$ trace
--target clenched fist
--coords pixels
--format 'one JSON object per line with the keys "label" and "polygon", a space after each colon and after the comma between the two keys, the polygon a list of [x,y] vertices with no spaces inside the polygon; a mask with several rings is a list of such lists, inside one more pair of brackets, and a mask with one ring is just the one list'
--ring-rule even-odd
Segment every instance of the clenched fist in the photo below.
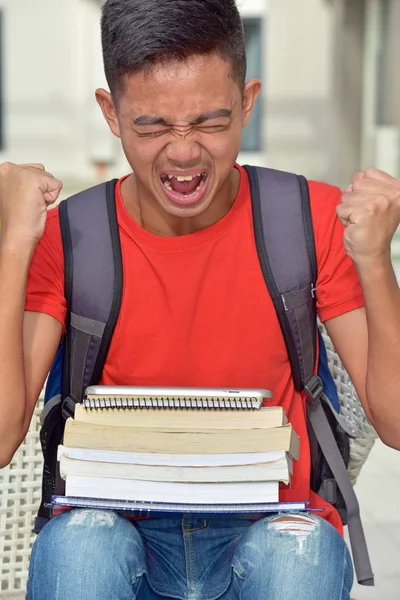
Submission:
{"label": "clenched fist", "polygon": [[364,172],[359,172],[354,175],[352,184],[346,189],[343,195],[341,204],[337,207],[337,214],[345,227],[344,242],[347,253],[356,264],[372,259],[377,259],[390,257],[390,248],[393,237],[400,223],[400,181],[380,170],[371,168]]}
{"label": "clenched fist", "polygon": [[45,170],[44,166],[39,164],[25,165],[18,165],[11,163],[2,163],[0,167],[0,212],[1,232],[3,236],[19,243],[26,243],[33,246],[37,244],[44,232],[47,215],[47,208],[56,201],[62,188],[62,183]]}

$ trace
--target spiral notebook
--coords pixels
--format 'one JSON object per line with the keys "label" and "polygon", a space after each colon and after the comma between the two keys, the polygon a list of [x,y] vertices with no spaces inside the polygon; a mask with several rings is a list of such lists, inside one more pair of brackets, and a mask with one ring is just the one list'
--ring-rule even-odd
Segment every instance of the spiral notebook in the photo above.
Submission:
{"label": "spiral notebook", "polygon": [[56,515],[64,509],[79,508],[117,511],[125,513],[127,517],[148,517],[169,515],[196,514],[206,515],[231,516],[235,514],[252,515],[274,512],[322,511],[324,509],[313,509],[309,502],[263,503],[253,503],[206,506],[201,504],[195,504],[152,502],[143,502],[111,500],[53,495],[51,503],[46,505],[51,507]]}
{"label": "spiral notebook", "polygon": [[223,409],[256,410],[262,407],[265,400],[272,398],[272,393],[264,389],[242,389],[178,387],[141,387],[119,386],[91,386],[87,388],[83,404],[84,408],[89,410],[108,409],[152,409],[156,408],[163,409],[167,408],[174,409]]}

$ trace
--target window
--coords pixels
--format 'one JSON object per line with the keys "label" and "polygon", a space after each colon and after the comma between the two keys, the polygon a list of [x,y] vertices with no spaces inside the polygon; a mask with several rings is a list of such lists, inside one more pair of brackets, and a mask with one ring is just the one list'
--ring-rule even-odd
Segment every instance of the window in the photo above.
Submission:
{"label": "window", "polygon": [[[247,58],[248,64],[247,79],[262,77],[262,23],[261,19],[248,19],[244,18],[244,24],[246,43]],[[252,116],[247,128],[243,131],[242,152],[259,152],[262,148],[262,103],[260,98],[257,102]]]}

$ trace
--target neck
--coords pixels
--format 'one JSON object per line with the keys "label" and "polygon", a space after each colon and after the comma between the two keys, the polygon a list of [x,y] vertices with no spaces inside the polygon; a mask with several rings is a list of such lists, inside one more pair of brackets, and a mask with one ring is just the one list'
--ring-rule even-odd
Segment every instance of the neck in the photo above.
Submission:
{"label": "neck", "polygon": [[130,215],[138,225],[150,233],[163,237],[174,237],[186,235],[205,229],[221,220],[230,210],[236,198],[240,184],[240,172],[234,167],[230,176],[217,193],[214,199],[206,211],[197,217],[177,218],[166,213],[153,198],[149,197],[145,190],[141,188],[140,184],[134,174],[122,182],[121,192],[124,203]]}

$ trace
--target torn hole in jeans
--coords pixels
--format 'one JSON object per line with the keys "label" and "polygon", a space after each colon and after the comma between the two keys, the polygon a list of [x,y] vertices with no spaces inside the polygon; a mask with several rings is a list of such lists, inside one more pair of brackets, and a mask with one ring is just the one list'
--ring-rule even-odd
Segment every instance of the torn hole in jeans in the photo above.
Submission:
{"label": "torn hole in jeans", "polygon": [[84,526],[92,528],[95,527],[107,527],[111,528],[115,525],[117,518],[115,513],[111,512],[96,510],[78,510],[76,511],[72,511],[68,525],[68,527],[80,526]]}
{"label": "torn hole in jeans", "polygon": [[313,564],[319,563],[320,533],[320,522],[314,518],[307,515],[299,515],[287,516],[283,516],[279,516],[269,521],[268,526],[269,531],[277,534],[269,536],[270,545],[277,544],[277,537],[284,546],[287,552],[295,552],[297,556],[301,556]]}

